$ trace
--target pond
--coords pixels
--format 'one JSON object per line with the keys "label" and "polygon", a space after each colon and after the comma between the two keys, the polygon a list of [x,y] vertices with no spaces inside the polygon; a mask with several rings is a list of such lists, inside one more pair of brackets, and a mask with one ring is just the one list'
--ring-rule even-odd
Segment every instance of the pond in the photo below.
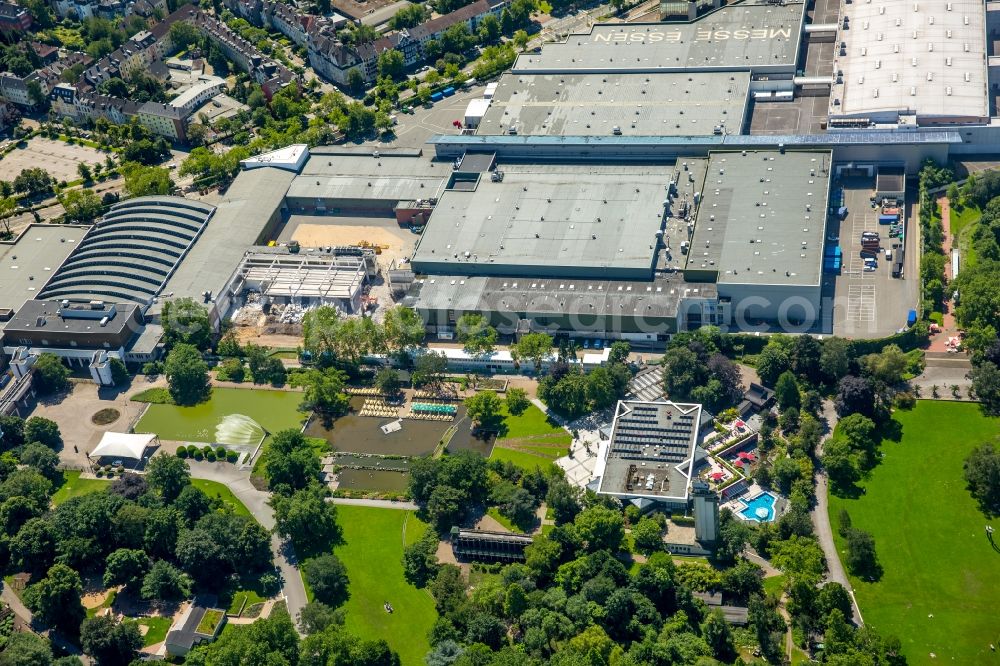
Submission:
{"label": "pond", "polygon": [[[220,436],[240,439],[259,438],[260,431],[255,429],[253,424],[258,424],[268,434],[289,428],[299,429],[306,415],[297,409],[303,394],[298,392],[257,389],[214,388],[210,399],[197,405],[185,407],[161,404],[151,404],[133,430],[139,433],[154,433],[164,440],[193,442],[216,443]],[[248,417],[253,423],[245,418],[227,418],[236,416]]]}
{"label": "pond", "polygon": [[381,427],[395,419],[357,416],[364,403],[364,397],[357,396],[351,399],[351,413],[337,419],[328,426],[319,418],[312,419],[305,430],[307,436],[325,439],[330,442],[335,451],[385,455],[420,456],[432,454],[450,427],[455,427],[456,431],[449,445],[451,451],[466,449],[476,451],[487,457],[492,449],[492,439],[483,440],[473,436],[468,421],[465,417],[466,409],[464,405],[458,404],[457,418],[453,421],[428,421],[409,419],[401,419],[401,430],[387,434],[382,433]]}
{"label": "pond", "polygon": [[383,471],[360,469],[351,469],[345,468],[338,473],[339,488],[347,490],[361,490],[381,492],[406,493],[409,480],[409,473],[398,471]]}

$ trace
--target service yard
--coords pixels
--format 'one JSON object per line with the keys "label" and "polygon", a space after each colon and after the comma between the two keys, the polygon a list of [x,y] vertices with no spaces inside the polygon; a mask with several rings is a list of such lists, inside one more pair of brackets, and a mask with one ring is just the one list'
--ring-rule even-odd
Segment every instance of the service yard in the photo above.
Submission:
{"label": "service yard", "polygon": [[[824,275],[824,304],[832,297],[833,308],[826,307],[826,320],[829,325],[832,313],[832,332],[836,335],[852,338],[886,337],[905,325],[908,311],[917,306],[918,278],[917,223],[913,206],[908,203],[904,208],[906,213],[904,270],[901,278],[892,278],[890,261],[886,259],[885,250],[900,251],[892,246],[901,240],[889,237],[889,227],[878,223],[879,209],[873,207],[870,199],[874,191],[874,180],[865,176],[835,180],[833,191],[844,188],[844,204],[849,212],[841,222],[836,214],[829,216],[826,245],[839,244],[843,252],[843,268],[840,276]],[[861,234],[867,232],[879,232],[882,250],[877,257],[877,268],[866,272],[864,259],[861,255]]]}

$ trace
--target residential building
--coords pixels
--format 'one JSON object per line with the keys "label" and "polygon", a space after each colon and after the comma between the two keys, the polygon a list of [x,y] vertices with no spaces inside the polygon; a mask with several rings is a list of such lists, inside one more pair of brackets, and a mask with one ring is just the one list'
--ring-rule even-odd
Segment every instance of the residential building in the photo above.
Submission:
{"label": "residential building", "polygon": [[139,123],[146,127],[151,131],[162,136],[181,142],[186,141],[185,120],[187,114],[182,109],[169,104],[150,101],[142,104],[136,111],[136,117]]}
{"label": "residential building", "polygon": [[13,3],[7,2],[0,2],[0,32],[5,33],[25,32],[30,29],[32,22],[32,18],[30,12],[25,8]]}

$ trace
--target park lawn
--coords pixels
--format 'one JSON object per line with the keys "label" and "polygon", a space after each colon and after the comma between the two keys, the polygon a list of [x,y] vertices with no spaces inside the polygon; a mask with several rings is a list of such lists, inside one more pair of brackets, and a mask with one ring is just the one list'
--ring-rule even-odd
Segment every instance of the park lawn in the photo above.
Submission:
{"label": "park lawn", "polygon": [[763,578],[763,585],[765,593],[779,597],[782,595],[787,578],[786,574]]}
{"label": "park lawn", "polygon": [[966,206],[957,212],[952,208],[950,219],[951,226],[950,230],[953,237],[958,239],[958,245],[962,258],[962,265],[974,265],[976,258],[972,238],[982,214],[981,210],[975,206]]}
{"label": "park lawn", "polygon": [[501,415],[503,419],[503,425],[499,434],[502,439],[518,439],[541,436],[562,435],[557,441],[564,439],[567,446],[572,440],[571,435],[555,421],[551,419],[541,410],[533,404],[529,404],[525,411],[518,415],[511,415],[507,409],[506,402],[501,406]]}
{"label": "park lawn", "polygon": [[500,513],[497,507],[490,507],[487,511],[487,515],[488,515],[502,525],[506,529],[511,532],[521,533],[523,531],[518,528],[507,518]]}
{"label": "park lawn", "polygon": [[[266,601],[263,597],[254,590],[250,589],[241,589],[231,593],[231,600],[225,613],[236,616],[250,607],[256,604]],[[220,602],[224,599],[220,594]]]}
{"label": "park lawn", "polygon": [[1000,434],[1000,420],[984,417],[977,404],[920,400],[912,411],[897,411],[893,417],[902,430],[899,441],[883,440],[881,462],[860,485],[865,490],[854,499],[830,496],[831,519],[838,548],[844,552],[844,543],[837,533],[840,510],[847,509],[854,527],[872,533],[884,576],[875,584],[851,578],[865,622],[885,634],[898,635],[909,664],[954,663],[969,664],[996,663],[989,646],[998,640],[996,581],[1000,579],[1000,558],[987,539],[984,528],[988,523],[1000,530],[1000,520],[987,521],[967,491],[962,471],[963,461],[973,447]]}
{"label": "park lawn", "polygon": [[[348,569],[350,598],[345,605],[347,629],[365,639],[385,639],[400,656],[403,666],[422,666],[430,648],[427,636],[437,617],[433,599],[428,590],[415,588],[405,580],[401,561],[404,541],[408,545],[418,541],[427,527],[410,511],[338,505],[338,521],[343,529],[343,542],[334,551]],[[383,604],[388,601],[395,610],[390,615],[384,610]]]}
{"label": "park lawn", "polygon": [[227,486],[219,482],[202,479],[197,479],[191,478],[191,484],[204,492],[211,498],[218,498],[237,515],[248,517],[253,516],[246,507],[232,492]]}
{"label": "park lawn", "polygon": [[544,471],[550,467],[554,467],[551,457],[537,455],[526,451],[507,448],[500,444],[496,444],[491,452],[490,459],[511,462],[518,466],[530,471],[537,467]]}
{"label": "park lawn", "polygon": [[137,620],[138,624],[147,626],[148,630],[143,637],[143,648],[164,641],[169,630],[172,625],[172,618],[156,616],[154,617],[144,617]]}
{"label": "park lawn", "polygon": [[101,479],[80,479],[81,472],[68,470],[63,472],[63,483],[58,488],[52,497],[52,502],[55,507],[74,497],[85,495],[90,493],[102,491],[109,487],[109,481]]}

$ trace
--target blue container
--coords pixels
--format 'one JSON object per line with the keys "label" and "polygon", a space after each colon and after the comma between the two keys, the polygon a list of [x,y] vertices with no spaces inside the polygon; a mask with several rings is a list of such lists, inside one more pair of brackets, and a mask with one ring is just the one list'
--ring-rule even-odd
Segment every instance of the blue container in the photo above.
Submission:
{"label": "blue container", "polygon": [[917,314],[916,310],[912,309],[908,311],[907,322],[907,326],[913,326],[916,322],[917,318]]}
{"label": "blue container", "polygon": [[455,92],[455,88],[450,86],[445,88],[441,91],[444,96],[449,96],[453,95]]}
{"label": "blue container", "polygon": [[889,215],[883,214],[879,216],[879,224],[884,225],[889,224],[893,224],[898,222],[898,215]]}
{"label": "blue container", "polygon": [[442,100],[443,96],[441,92],[436,92],[431,94],[430,98],[432,102],[437,102]]}

